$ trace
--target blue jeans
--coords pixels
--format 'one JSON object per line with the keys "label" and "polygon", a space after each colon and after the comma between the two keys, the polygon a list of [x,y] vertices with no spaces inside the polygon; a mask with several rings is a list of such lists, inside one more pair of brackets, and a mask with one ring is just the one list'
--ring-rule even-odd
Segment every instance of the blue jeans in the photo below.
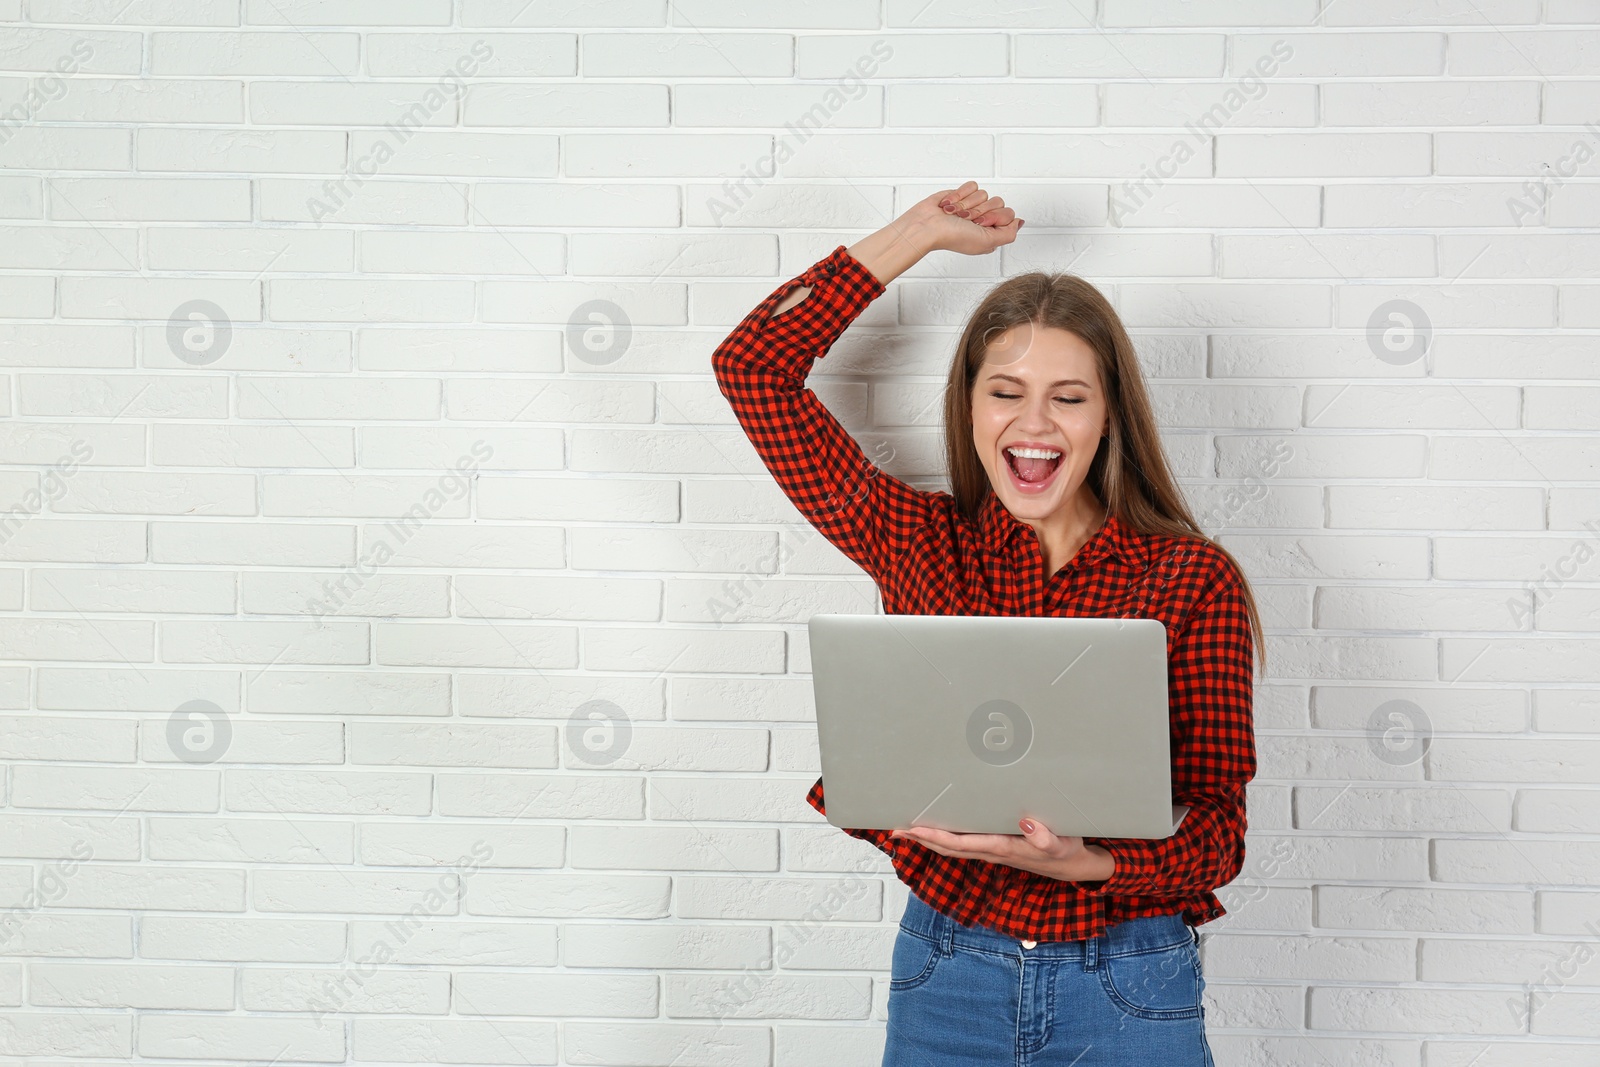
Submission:
{"label": "blue jeans", "polygon": [[1101,938],[1039,943],[1033,947],[987,927],[964,927],[911,894],[893,948],[884,1067],[959,1067],[963,1065],[1071,1065],[1075,1067],[1214,1067],[1205,1034],[1197,935],[1175,914],[1129,920],[1109,927]]}

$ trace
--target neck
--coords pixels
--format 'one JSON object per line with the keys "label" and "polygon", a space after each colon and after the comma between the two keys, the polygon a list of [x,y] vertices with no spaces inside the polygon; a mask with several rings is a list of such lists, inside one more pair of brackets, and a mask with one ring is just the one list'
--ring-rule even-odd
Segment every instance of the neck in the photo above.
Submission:
{"label": "neck", "polygon": [[1052,574],[1072,558],[1102,526],[1107,517],[1107,508],[1087,489],[1075,496],[1069,504],[1042,518],[1020,520],[1034,529],[1047,563],[1048,573]]}

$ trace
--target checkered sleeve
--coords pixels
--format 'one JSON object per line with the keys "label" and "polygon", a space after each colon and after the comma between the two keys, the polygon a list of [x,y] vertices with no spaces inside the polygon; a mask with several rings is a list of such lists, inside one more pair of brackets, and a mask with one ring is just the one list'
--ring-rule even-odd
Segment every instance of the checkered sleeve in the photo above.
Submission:
{"label": "checkered sleeve", "polygon": [[1190,807],[1176,834],[1166,839],[1085,838],[1086,843],[1105,847],[1117,861],[1114,874],[1104,881],[1072,883],[1088,894],[1170,897],[1214,890],[1236,878],[1245,861],[1246,785],[1256,772],[1253,720],[1252,644],[1242,582],[1223,556],[1221,564],[1183,625],[1169,658],[1169,694],[1174,742],[1172,756],[1173,802]]}
{"label": "checkered sleeve", "polygon": [[[805,382],[810,369],[868,304],[886,290],[884,285],[840,244],[832,253],[772,292],[724,339],[711,356],[714,375],[737,420],[777,484],[810,524],[881,585],[915,530],[930,518],[933,496],[892,477],[875,465]],[[792,291],[804,285],[812,291],[798,305],[773,318],[772,310]]]}

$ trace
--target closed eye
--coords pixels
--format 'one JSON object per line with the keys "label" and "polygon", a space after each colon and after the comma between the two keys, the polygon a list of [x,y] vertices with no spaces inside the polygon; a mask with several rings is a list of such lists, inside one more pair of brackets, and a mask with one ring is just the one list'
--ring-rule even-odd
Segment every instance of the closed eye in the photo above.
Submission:
{"label": "closed eye", "polygon": [[[1086,398],[1080,397],[1056,397],[1055,399],[1063,401],[1069,404],[1080,404],[1086,402]],[[990,395],[996,398],[1003,399],[1011,399],[1018,398],[1018,394],[996,392],[991,392]]]}

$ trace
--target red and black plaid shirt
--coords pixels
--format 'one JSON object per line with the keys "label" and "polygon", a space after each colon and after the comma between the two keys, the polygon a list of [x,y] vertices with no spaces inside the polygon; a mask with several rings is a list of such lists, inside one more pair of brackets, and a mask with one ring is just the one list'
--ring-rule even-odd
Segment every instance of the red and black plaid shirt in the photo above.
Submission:
{"label": "red and black plaid shirt", "polygon": [[[965,925],[983,925],[1022,939],[1047,941],[1085,939],[1124,919],[1180,912],[1194,926],[1226,914],[1213,890],[1233,880],[1245,862],[1246,786],[1256,769],[1252,719],[1252,650],[1241,580],[1229,560],[1205,541],[1137,531],[1112,514],[1064,568],[1048,578],[1038,535],[989,493],[976,526],[958,517],[949,493],[918,490],[878,469],[805,383],[811,366],[885,286],[841,246],[764,299],[717,348],[711,360],[719,388],[777,484],[813,526],[877,582],[885,613],[1156,618],[1167,626],[1173,801],[1191,808],[1176,835],[1162,840],[1085,838],[1115,856],[1115,873],[1105,881],[1065,881],[982,860],[950,858],[879,829],[845,829],[887,853],[899,878],[931,906]],[[784,296],[802,285],[813,290],[800,304],[774,319],[769,315]],[[820,777],[806,796],[814,808],[825,813]]]}

